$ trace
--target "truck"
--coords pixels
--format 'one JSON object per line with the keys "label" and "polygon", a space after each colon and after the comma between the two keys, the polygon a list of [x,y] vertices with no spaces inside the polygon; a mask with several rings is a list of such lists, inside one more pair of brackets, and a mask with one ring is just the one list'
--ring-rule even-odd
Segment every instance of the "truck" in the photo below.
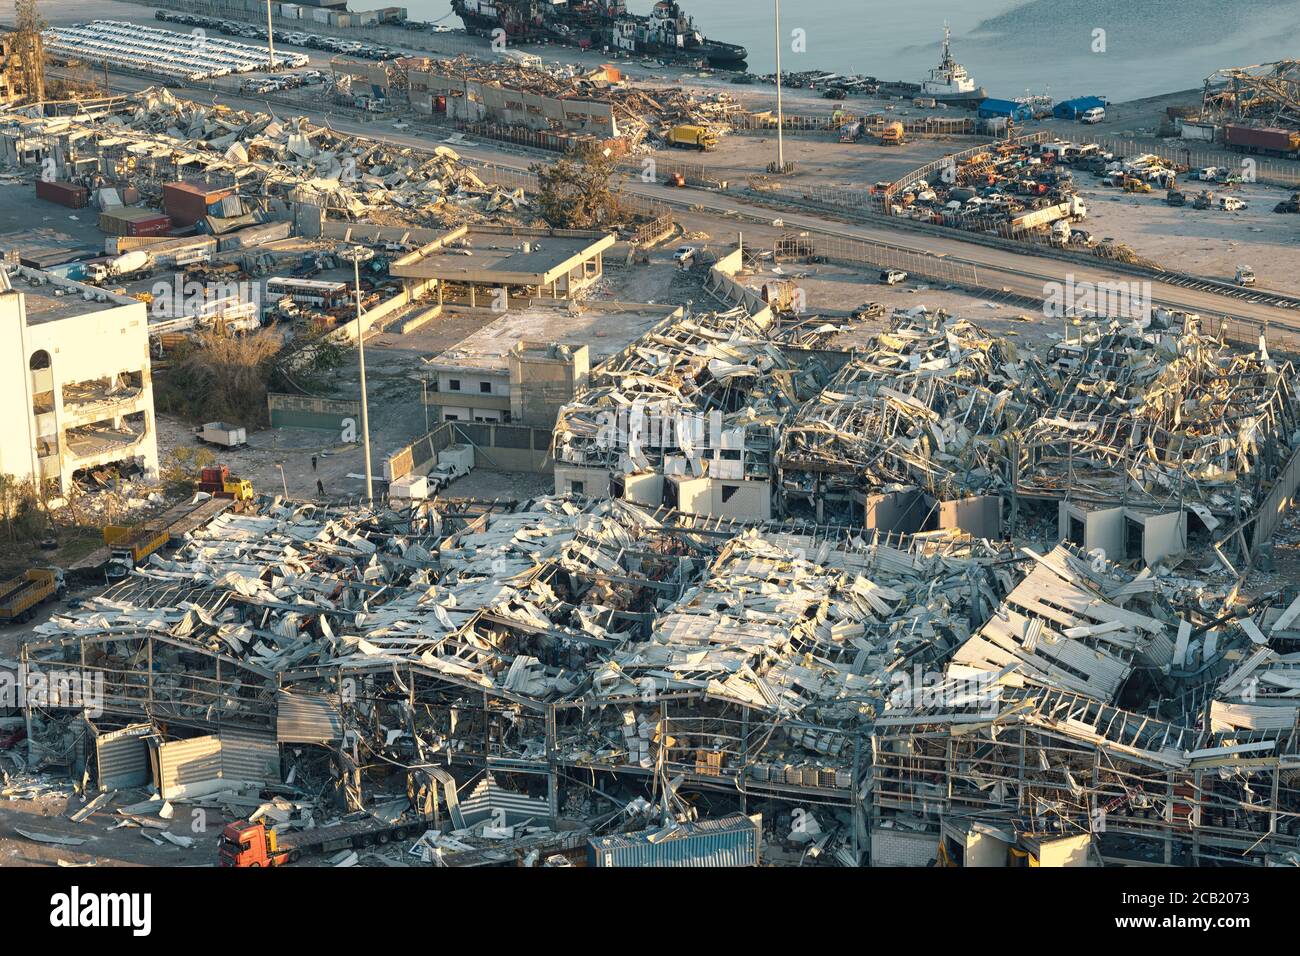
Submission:
{"label": "truck", "polygon": [[96,283],[121,278],[141,272],[151,267],[154,262],[153,256],[144,250],[133,250],[106,261],[89,262],[85,268],[87,282]]}
{"label": "truck", "polygon": [[863,126],[860,120],[842,124],[839,131],[839,141],[842,143],[856,143],[862,138],[863,132]]}
{"label": "truck", "polygon": [[107,525],[103,530],[103,542],[109,549],[110,558],[107,567],[109,578],[123,578],[150,555],[167,545],[170,539],[170,532],[148,524],[134,528]]}
{"label": "truck", "polygon": [[433,823],[432,816],[409,815],[392,823],[372,817],[366,819],[283,834],[270,830],[261,822],[236,821],[224,826],[218,846],[218,865],[222,867],[243,868],[275,867],[297,862],[304,854],[314,854],[386,844],[393,840],[400,841],[430,828]]}
{"label": "truck", "polygon": [[1078,221],[1086,217],[1086,204],[1078,197],[1072,197],[1067,201],[1037,209],[1027,210],[1013,217],[1011,221],[1012,226],[1017,229],[1032,229],[1042,226],[1049,226],[1060,219],[1067,219]]}
{"label": "truck", "polygon": [[23,622],[31,619],[37,606],[61,593],[64,588],[63,571],[58,568],[33,568],[19,576],[0,583],[0,622],[5,623]]}
{"label": "truck", "polygon": [[1273,127],[1256,127],[1233,125],[1226,125],[1224,129],[1224,142],[1230,148],[1239,152],[1273,155],[1291,159],[1300,159],[1300,131],[1296,131]]}
{"label": "truck", "polygon": [[223,422],[218,421],[205,423],[194,428],[194,435],[202,441],[230,448],[234,448],[247,444],[246,429]]}
{"label": "truck", "polygon": [[254,489],[250,481],[232,476],[227,465],[217,465],[203,468],[200,473],[199,490],[210,494],[214,497],[232,499],[236,501],[248,501],[254,498]]}
{"label": "truck", "polygon": [[703,126],[687,124],[681,124],[670,129],[667,135],[669,145],[680,148],[694,148],[704,152],[715,149],[718,144],[717,134],[710,128]]}
{"label": "truck", "polygon": [[904,126],[899,122],[896,121],[885,124],[879,135],[879,139],[880,145],[891,146],[900,146],[905,144]]}
{"label": "truck", "polygon": [[435,493],[469,472],[474,466],[474,449],[472,445],[460,443],[448,446],[439,452],[437,466],[427,475],[429,493]]}

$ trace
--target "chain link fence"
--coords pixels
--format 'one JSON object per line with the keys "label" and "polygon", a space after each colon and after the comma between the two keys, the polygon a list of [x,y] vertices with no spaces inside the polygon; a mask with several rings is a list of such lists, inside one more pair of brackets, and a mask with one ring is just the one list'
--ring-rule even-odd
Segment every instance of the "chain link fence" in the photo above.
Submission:
{"label": "chain link fence", "polygon": [[1137,139],[1126,139],[1101,136],[1091,139],[1104,150],[1128,157],[1145,154],[1155,155],[1165,162],[1185,165],[1192,169],[1214,166],[1222,166],[1229,161],[1234,165],[1244,167],[1249,163],[1254,182],[1285,187],[1300,186],[1300,163],[1264,158],[1202,146],[1160,143]]}
{"label": "chain link fence", "polygon": [[782,236],[776,240],[773,250],[775,260],[820,260],[853,266],[868,266],[880,270],[899,270],[940,283],[967,288],[980,288],[977,269],[971,264],[952,261],[923,253],[900,249],[880,243],[843,237],[814,235]]}

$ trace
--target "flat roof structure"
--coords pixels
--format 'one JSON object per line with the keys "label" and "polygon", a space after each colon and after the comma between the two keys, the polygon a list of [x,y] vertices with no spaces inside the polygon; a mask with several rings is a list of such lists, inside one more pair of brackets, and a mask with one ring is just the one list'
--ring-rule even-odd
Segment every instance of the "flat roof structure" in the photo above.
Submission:
{"label": "flat roof structure", "polygon": [[539,305],[509,311],[437,356],[428,363],[430,369],[450,371],[469,369],[506,372],[508,366],[507,354],[520,341],[589,347],[590,361],[594,364],[618,353],[658,324],[681,310],[678,306],[615,302],[587,303],[574,307]]}
{"label": "flat roof structure", "polygon": [[443,239],[394,261],[390,267],[390,274],[400,278],[435,279],[451,283],[466,283],[490,286],[550,286],[613,246],[616,241],[614,235],[588,231],[496,228],[479,226],[462,227],[450,231]]}

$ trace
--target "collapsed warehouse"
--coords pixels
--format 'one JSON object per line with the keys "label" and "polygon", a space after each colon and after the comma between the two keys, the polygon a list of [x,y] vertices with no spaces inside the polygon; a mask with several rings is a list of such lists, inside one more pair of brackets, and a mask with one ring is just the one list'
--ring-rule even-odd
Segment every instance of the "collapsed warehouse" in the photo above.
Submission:
{"label": "collapsed warehouse", "polygon": [[1276,520],[1276,505],[1295,483],[1300,415],[1291,363],[1271,358],[1265,349],[1241,354],[1200,332],[1192,316],[1179,331],[1113,326],[1052,347],[1045,356],[1016,355],[1009,345],[968,322],[941,314],[898,314],[867,350],[855,354],[816,399],[805,404],[782,434],[779,455],[784,513],[901,532],[920,530],[949,510],[956,525],[991,537],[1000,532],[1002,503],[1008,503],[1012,525],[1044,511],[1059,522],[1062,536],[1090,549],[1100,546],[1111,559],[1136,559],[1151,564],[1187,553],[1189,531],[1205,532],[1225,566],[1233,568],[1227,553],[1250,557],[1253,541],[1267,541]]}
{"label": "collapsed warehouse", "polygon": [[[414,850],[428,863],[456,866],[510,861],[627,831],[731,812],[762,815],[767,860],[808,865],[888,865],[942,857],[969,865],[1008,865],[1017,853],[1082,862],[1278,863],[1298,858],[1293,648],[1300,639],[1300,594],[1271,592],[1244,616],[1220,613],[1227,592],[1190,579],[1131,572],[1065,543],[1045,555],[949,530],[903,536],[783,523],[743,524],[605,499],[541,498],[516,507],[425,502],[405,511],[329,508],[263,499],[259,514],[227,512],[194,530],[171,557],[153,556],[126,580],[38,627],[21,660],[52,692],[27,704],[27,770],[89,779],[101,793],[153,783],[162,802],[215,807],[274,823],[284,834],[359,812],[390,816],[411,806],[445,823]],[[71,670],[100,687],[94,714],[55,691]]]}
{"label": "collapsed warehouse", "polygon": [[727,312],[674,315],[592,370],[586,391],[561,410],[553,435],[557,491],[616,496],[652,506],[663,504],[691,513],[763,520],[772,517],[771,485],[775,474],[774,454],[783,422],[825,382],[830,370],[821,356],[781,347],[780,330],[769,309],[754,315],[738,309]]}

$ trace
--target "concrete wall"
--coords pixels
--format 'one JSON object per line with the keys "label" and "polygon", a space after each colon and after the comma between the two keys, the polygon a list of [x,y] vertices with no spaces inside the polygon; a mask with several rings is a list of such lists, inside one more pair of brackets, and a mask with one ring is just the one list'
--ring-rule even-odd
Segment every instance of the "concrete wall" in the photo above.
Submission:
{"label": "concrete wall", "polygon": [[267,400],[271,428],[306,428],[332,432],[341,436],[347,422],[352,421],[354,428],[359,429],[360,415],[360,401],[339,400],[279,393],[268,393]]}
{"label": "concrete wall", "polygon": [[764,327],[774,320],[770,309],[759,294],[736,281],[734,277],[743,266],[743,252],[739,248],[720,259],[711,267],[706,287],[716,295],[731,303],[745,307],[755,321]]}
{"label": "concrete wall", "polygon": [[595,497],[608,497],[610,493],[610,477],[607,470],[568,465],[556,464],[554,468],[555,494],[579,493]]}
{"label": "concrete wall", "polygon": [[512,422],[538,428],[553,429],[560,409],[574,398],[575,394],[587,383],[589,376],[589,351],[586,345],[573,348],[522,342],[513,347],[508,358]]}
{"label": "concrete wall", "polygon": [[685,513],[721,517],[730,517],[747,521],[769,520],[772,516],[771,487],[767,482],[740,479],[732,480],[704,477],[700,478],[673,476],[668,479],[677,487],[677,509]]}
{"label": "concrete wall", "polygon": [[550,431],[509,424],[449,422],[440,424],[427,435],[389,454],[383,465],[384,477],[391,481],[409,474],[424,474],[436,463],[437,453],[451,444],[464,443],[474,447],[474,467],[496,471],[539,473],[550,473],[553,463],[550,452]]}
{"label": "concrete wall", "polygon": [[871,857],[870,862],[872,867],[923,867],[936,858],[939,841],[938,834],[878,828],[871,831]]}

